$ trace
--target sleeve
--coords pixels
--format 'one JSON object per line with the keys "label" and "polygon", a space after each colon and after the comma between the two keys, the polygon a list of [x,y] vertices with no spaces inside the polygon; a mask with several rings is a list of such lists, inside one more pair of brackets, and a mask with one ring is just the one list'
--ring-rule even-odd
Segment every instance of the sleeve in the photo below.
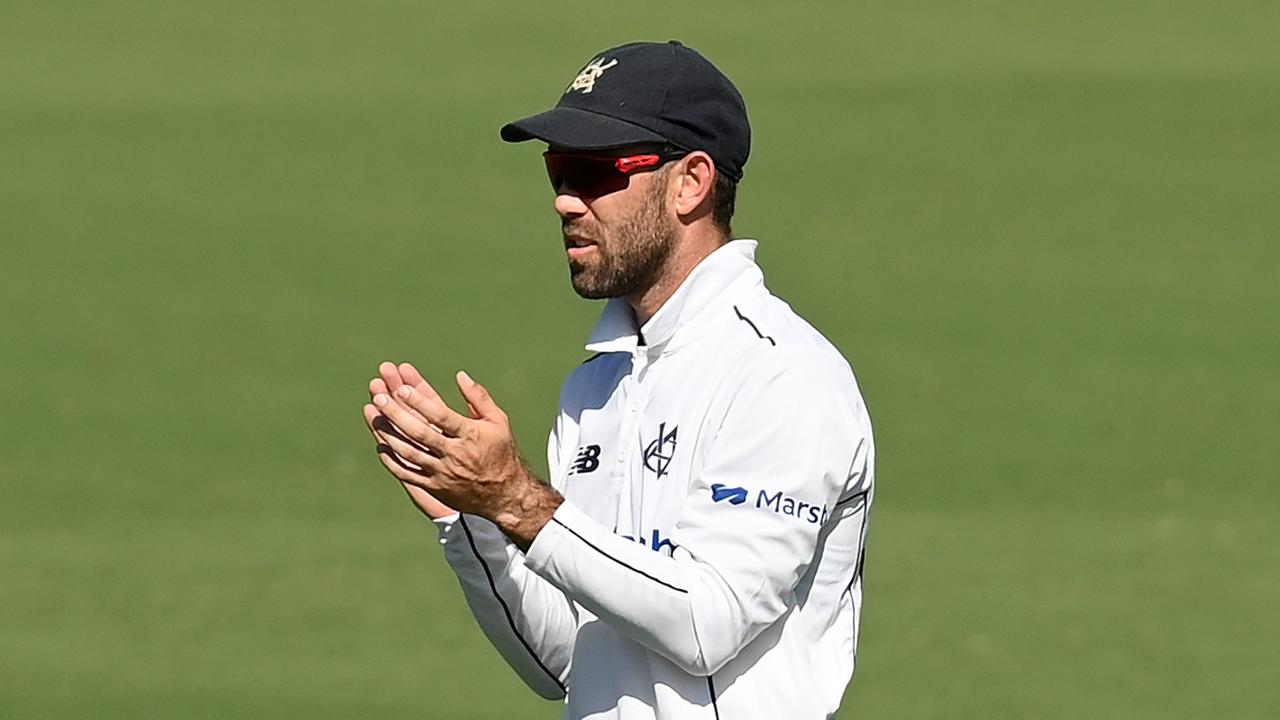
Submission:
{"label": "sleeve", "polygon": [[[524,555],[495,524],[470,514],[436,520],[447,560],[457,576],[467,602],[481,629],[506,661],[529,687],[546,699],[560,699],[566,696],[577,625],[576,609],[563,592],[527,568]],[[553,469],[558,461],[557,441],[561,424],[559,420],[550,440],[549,454]]]}
{"label": "sleeve", "polygon": [[529,548],[525,564],[621,633],[665,656],[691,675],[713,675],[795,603],[795,589],[815,555],[821,535],[842,495],[855,491],[871,440],[869,423],[849,367],[813,352],[777,351],[765,366],[747,370],[736,388],[697,477],[688,479],[688,495],[672,537],[675,548],[670,558],[615,535],[566,501]]}

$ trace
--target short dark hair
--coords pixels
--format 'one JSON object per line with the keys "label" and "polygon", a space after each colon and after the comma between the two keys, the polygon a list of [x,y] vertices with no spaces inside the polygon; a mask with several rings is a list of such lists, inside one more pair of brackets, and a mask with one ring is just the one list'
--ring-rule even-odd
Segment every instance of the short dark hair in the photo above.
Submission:
{"label": "short dark hair", "polygon": [[737,184],[734,180],[723,173],[717,173],[714,182],[712,196],[712,218],[714,223],[724,234],[728,240],[732,238],[731,220],[735,210],[736,190]]}

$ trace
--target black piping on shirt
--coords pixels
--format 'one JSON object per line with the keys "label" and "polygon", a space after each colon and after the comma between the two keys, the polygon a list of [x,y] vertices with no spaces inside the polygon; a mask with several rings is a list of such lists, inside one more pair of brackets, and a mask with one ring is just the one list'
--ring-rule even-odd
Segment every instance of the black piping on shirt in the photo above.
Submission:
{"label": "black piping on shirt", "polygon": [[551,520],[564,528],[588,546],[618,564],[651,580],[671,589],[681,593],[688,594],[687,590],[680,588],[648,574],[611,555],[593,544],[571,528],[553,516]]}
{"label": "black piping on shirt", "polygon": [[[852,601],[852,587],[862,577],[864,570],[866,554],[866,530],[869,519],[869,507],[864,506],[863,511],[863,517],[859,534],[860,552],[855,567],[855,571],[845,591],[849,595]],[[854,667],[856,673],[858,648],[855,644],[853,655]],[[855,616],[855,643],[857,634],[856,623],[857,621]],[[863,493],[859,496],[867,494]]]}
{"label": "black piping on shirt", "polygon": [[714,716],[716,720],[720,720],[720,717],[718,709],[717,696],[713,680],[713,676],[707,675],[707,681],[711,700],[711,704],[714,712]]}
{"label": "black piping on shirt", "polygon": [[867,496],[867,491],[862,491],[864,492],[857,493],[841,500],[837,501],[835,504],[836,508],[840,506]]}
{"label": "black piping on shirt", "polygon": [[567,694],[567,688],[554,673],[547,668],[517,628],[510,610],[505,600],[497,590],[495,581],[492,573],[478,550],[472,534],[463,516],[459,515],[459,523],[463,529],[472,550],[484,571],[492,592],[499,603],[507,619],[513,633],[541,670],[549,676],[561,691]]}
{"label": "black piping on shirt", "polygon": [[775,340],[770,336],[767,336],[762,333],[754,323],[754,322],[741,313],[738,307],[735,305],[733,307],[738,318],[748,324],[752,329],[761,339],[769,341],[771,345],[776,346],[777,344]]}

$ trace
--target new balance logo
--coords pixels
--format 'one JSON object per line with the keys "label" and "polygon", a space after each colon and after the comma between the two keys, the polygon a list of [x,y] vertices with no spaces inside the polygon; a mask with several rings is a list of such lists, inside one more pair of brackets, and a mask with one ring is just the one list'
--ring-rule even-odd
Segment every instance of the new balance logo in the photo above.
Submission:
{"label": "new balance logo", "polygon": [[728,487],[718,483],[711,486],[713,502],[717,502],[727,501],[734,505],[739,505],[745,502],[747,498],[748,492],[745,488],[739,487]]}
{"label": "new balance logo", "polygon": [[579,448],[578,453],[572,466],[568,474],[571,475],[590,473],[598,469],[600,464],[599,457],[601,453],[601,445],[591,444]]}

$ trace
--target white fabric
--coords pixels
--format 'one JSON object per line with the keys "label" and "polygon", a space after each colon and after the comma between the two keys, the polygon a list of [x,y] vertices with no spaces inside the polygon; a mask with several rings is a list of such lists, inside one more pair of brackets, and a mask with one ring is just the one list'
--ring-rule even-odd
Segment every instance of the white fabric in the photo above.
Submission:
{"label": "white fabric", "polygon": [[548,450],[551,483],[567,499],[524,555],[491,523],[471,515],[438,521],[446,555],[481,626],[505,659],[535,691],[547,698],[568,697],[565,715],[569,720],[723,718],[815,719],[833,716],[853,672],[862,594],[862,559],[874,489],[874,449],[870,422],[852,370],[830,343],[767,290],[754,259],[755,241],[732,241],[706,259],[638,333],[630,308],[621,299],[608,302],[586,348],[600,354],[580,366],[566,382]]}

